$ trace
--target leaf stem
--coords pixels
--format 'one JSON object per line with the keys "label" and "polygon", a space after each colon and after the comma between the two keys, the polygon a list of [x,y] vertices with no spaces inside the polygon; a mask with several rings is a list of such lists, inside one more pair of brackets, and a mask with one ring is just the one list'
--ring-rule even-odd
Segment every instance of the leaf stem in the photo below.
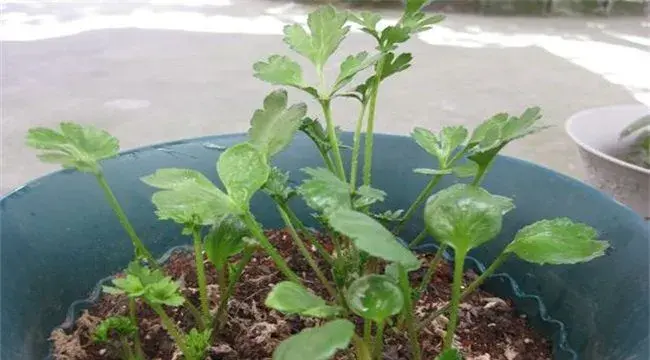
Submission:
{"label": "leaf stem", "polygon": [[315,237],[312,233],[302,222],[286,203],[278,202],[278,203],[289,217],[291,221],[307,238],[310,242],[318,251],[321,256],[326,261],[331,265],[334,261],[332,257],[329,253]]}
{"label": "leaf stem", "polygon": [[280,214],[287,227],[292,238],[295,244],[300,252],[306,260],[331,297],[336,298],[337,293],[331,285],[328,280],[323,273],[300,237],[297,232],[289,217],[282,207],[278,205],[277,207]]}
{"label": "leaf stem", "polygon": [[350,192],[354,192],[356,190],[357,186],[358,160],[361,144],[361,132],[366,111],[367,107],[367,103],[362,103],[361,110],[356,124],[353,141],[353,146],[351,162],[350,175]]}
{"label": "leaf stem", "polygon": [[439,263],[442,259],[445,249],[446,251],[447,245],[443,244],[439,246],[437,251],[434,257],[430,263],[428,268],[415,296],[414,302],[416,302],[420,299],[421,295],[425,292],[435,273]]}
{"label": "leaf stem", "polygon": [[463,281],[463,274],[466,251],[462,251],[456,250],[455,253],[453,279],[450,310],[450,318],[447,327],[444,342],[443,351],[451,349],[453,345],[454,336],[458,321],[458,314],[461,295],[461,288]]}
{"label": "leaf stem", "polygon": [[372,331],[372,321],[369,319],[364,319],[363,332],[363,337],[364,341],[367,345],[371,343]]}
{"label": "leaf stem", "polygon": [[254,253],[254,249],[251,247],[247,247],[244,251],[242,257],[239,261],[225,292],[221,292],[220,300],[215,319],[216,326],[212,336],[215,336],[222,329],[225,323],[221,317],[225,317],[229,299],[232,295],[234,291],[236,283],[238,282],[245,268],[250,261]]}
{"label": "leaf stem", "polygon": [[382,360],[383,358],[383,344],[384,322],[380,322],[376,324],[376,329],[374,342],[373,347],[374,355],[373,357],[378,360]]}
{"label": "leaf stem", "polygon": [[118,219],[130,238],[134,246],[137,259],[138,258],[145,258],[154,268],[160,268],[156,260],[153,256],[146,248],[142,241],[137,235],[133,227],[107,182],[102,172],[100,171],[95,174],[97,180],[104,193],[107,200],[118,218]]}
{"label": "leaf stem", "polygon": [[355,333],[354,335],[353,333],[353,340],[355,344],[356,352],[356,359],[359,360],[372,360],[370,351],[368,348],[368,343],[366,342]]}
{"label": "leaf stem", "polygon": [[188,348],[186,346],[184,336],[181,330],[174,324],[173,320],[169,317],[161,306],[161,305],[153,303],[148,303],[160,318],[163,325],[171,337],[182,352],[184,354],[189,354]]}
{"label": "leaf stem", "polygon": [[393,231],[394,234],[399,234],[399,233],[403,227],[413,215],[415,212],[431,193],[435,187],[440,181],[443,177],[442,173],[432,177],[431,179],[425,187],[419,194],[416,199],[407,210],[405,214],[399,222]]}
{"label": "leaf stem", "polygon": [[139,327],[138,325],[136,309],[136,300],[133,298],[129,298],[129,315],[131,322],[135,325],[134,344],[135,351],[137,357],[141,359],[145,359],[141,344]]}
{"label": "leaf stem", "polygon": [[426,229],[423,229],[416,237],[413,241],[411,241],[408,245],[409,248],[412,249],[419,245],[420,243],[426,239],[428,233]]}
{"label": "leaf stem", "polygon": [[413,313],[413,303],[411,295],[411,289],[406,270],[402,265],[398,265],[399,279],[399,285],[403,294],[404,300],[404,306],[402,314],[406,323],[408,336],[413,360],[421,360],[421,354],[416,326]]}
{"label": "leaf stem", "polygon": [[197,273],[197,281],[199,288],[199,294],[202,313],[203,318],[207,320],[210,316],[207,289],[207,283],[205,274],[205,270],[203,258],[203,249],[201,236],[198,227],[192,228],[193,234],[193,243],[195,262]]}
{"label": "leaf stem", "polygon": [[340,151],[338,140],[334,123],[332,117],[331,111],[330,100],[328,99],[321,99],[320,102],[324,115],[326,122],[328,139],[330,143],[331,150],[334,155],[334,162],[338,177],[343,181],[346,182],[346,176]]}
{"label": "leaf stem", "polygon": [[256,239],[257,239],[261,246],[274,262],[279,271],[290,281],[301,284],[300,278],[291,270],[286,262],[279,253],[273,246],[263,232],[263,230],[248,210],[242,216],[243,220]]}
{"label": "leaf stem", "polygon": [[373,140],[374,124],[378,94],[378,92],[384,65],[384,58],[382,57],[378,62],[376,68],[375,76],[370,96],[368,120],[366,126],[364,158],[363,179],[363,185],[371,186],[372,157],[373,153]]}
{"label": "leaf stem", "polygon": [[[497,268],[501,266],[504,261],[508,258],[508,253],[503,252],[499,255],[487,269],[464,290],[460,297],[461,301],[472,293],[490,276],[495,272]],[[425,324],[429,323],[434,320],[439,316],[447,312],[451,308],[451,304],[449,303],[437,310],[427,317],[417,328],[422,328]]]}

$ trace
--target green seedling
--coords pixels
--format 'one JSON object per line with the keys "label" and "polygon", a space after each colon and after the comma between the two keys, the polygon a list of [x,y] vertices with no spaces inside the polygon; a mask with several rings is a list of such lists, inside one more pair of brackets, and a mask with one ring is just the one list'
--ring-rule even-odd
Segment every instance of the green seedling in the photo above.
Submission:
{"label": "green seedling", "polygon": [[137,325],[133,322],[131,318],[122,316],[115,316],[104,319],[96,328],[93,333],[93,342],[115,346],[120,354],[121,359],[128,360],[143,360],[141,349],[138,342],[134,340],[133,343],[137,344],[132,346],[130,342],[137,336],[138,332]]}

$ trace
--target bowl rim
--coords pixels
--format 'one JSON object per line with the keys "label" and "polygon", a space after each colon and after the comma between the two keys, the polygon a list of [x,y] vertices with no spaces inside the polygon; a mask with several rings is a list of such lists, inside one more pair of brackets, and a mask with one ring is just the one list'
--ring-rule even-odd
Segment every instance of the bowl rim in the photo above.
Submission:
{"label": "bowl rim", "polygon": [[633,171],[641,173],[650,176],[650,170],[642,167],[619,159],[603,152],[583,142],[572,130],[572,129],[577,118],[604,110],[611,110],[627,108],[628,109],[646,109],[650,114],[650,106],[639,103],[637,104],[624,104],[596,107],[588,108],[575,113],[565,121],[565,131],[567,134],[578,147],[595,156]]}

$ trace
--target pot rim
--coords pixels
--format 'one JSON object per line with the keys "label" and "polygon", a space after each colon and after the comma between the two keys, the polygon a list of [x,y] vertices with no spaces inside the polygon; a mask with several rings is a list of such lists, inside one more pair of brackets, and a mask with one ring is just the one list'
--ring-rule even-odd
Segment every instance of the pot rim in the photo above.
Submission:
{"label": "pot rim", "polygon": [[577,118],[590,114],[596,113],[606,109],[611,110],[615,109],[630,108],[647,109],[650,113],[650,107],[640,103],[638,104],[624,104],[596,107],[585,109],[573,114],[565,122],[565,131],[575,144],[582,149],[593,155],[628,169],[650,176],[650,170],[642,167],[619,159],[603,152],[585,143],[572,131],[572,129]]}

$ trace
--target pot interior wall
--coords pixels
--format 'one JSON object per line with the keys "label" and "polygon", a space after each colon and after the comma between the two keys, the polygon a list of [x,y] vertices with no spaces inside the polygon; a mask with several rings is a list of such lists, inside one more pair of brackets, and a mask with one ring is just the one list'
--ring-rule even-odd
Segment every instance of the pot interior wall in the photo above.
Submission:
{"label": "pot interior wall", "polygon": [[[509,278],[495,278],[490,285],[498,294],[511,294],[537,327],[554,339],[559,347],[567,341],[582,359],[648,359],[648,227],[638,216],[582,183],[529,163],[501,156],[483,185],[491,192],[513,198],[518,208],[506,216],[501,236],[472,254],[480,261],[490,262],[522,226],[541,219],[565,216],[593,225],[613,246],[611,253],[590,263],[573,266],[536,266],[512,258],[502,268],[519,286],[513,289]],[[1,359],[43,359],[48,351],[47,337],[52,328],[64,321],[68,307],[75,300],[85,298],[99,280],[123,268],[131,258],[132,250],[128,239],[104,199],[92,176],[73,172],[59,172],[37,180],[3,199],[0,204],[2,237],[1,246]],[[157,222],[150,199],[153,190],[138,179],[162,167],[181,167],[199,170],[216,182],[215,161],[219,154],[216,145],[227,146],[242,140],[241,136],[221,136],[173,143],[132,151],[105,162],[106,176],[140,235],[155,253],[161,254],[170,247],[190,242],[172,222]],[[428,177],[412,173],[413,168],[435,166],[431,158],[408,138],[393,136],[377,136],[374,185],[390,194],[383,207],[387,209],[406,208],[428,181]],[[303,178],[299,168],[320,165],[320,159],[306,138],[300,136],[288,150],[278,155],[274,162],[283,169],[291,171],[293,181],[298,182]],[[254,214],[268,227],[279,226],[281,222],[270,202],[260,194],[254,200]],[[407,227],[405,239],[414,237],[422,227],[420,216]],[[309,212],[303,204],[296,202],[295,209],[307,221]],[[575,358],[573,352],[557,348],[557,358]],[[459,180],[448,178],[440,186],[446,186]],[[351,134],[344,134],[343,141],[351,144]]]}

